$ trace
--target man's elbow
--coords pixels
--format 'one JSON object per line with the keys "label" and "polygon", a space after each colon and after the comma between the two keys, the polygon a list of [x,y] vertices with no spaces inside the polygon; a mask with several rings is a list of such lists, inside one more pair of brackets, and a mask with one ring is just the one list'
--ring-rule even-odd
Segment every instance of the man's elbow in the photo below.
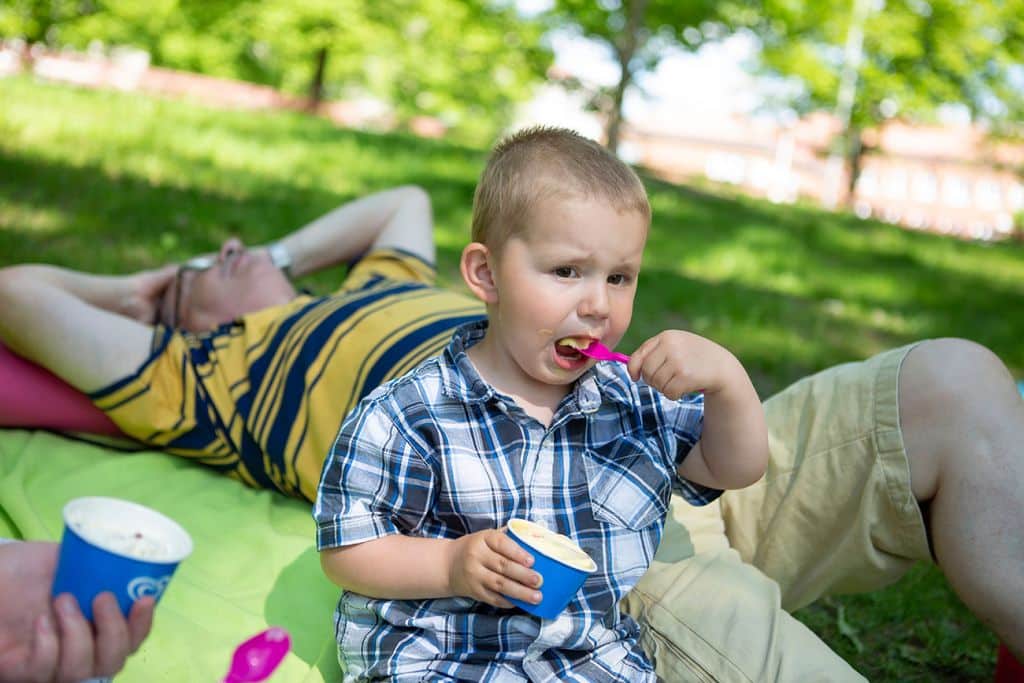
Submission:
{"label": "man's elbow", "polygon": [[0,295],[9,296],[11,292],[15,291],[19,282],[24,279],[24,267],[19,265],[0,268]]}
{"label": "man's elbow", "polygon": [[407,208],[429,214],[432,209],[430,197],[428,193],[423,187],[412,184],[400,186],[402,204]]}
{"label": "man's elbow", "polygon": [[0,312],[15,310],[16,306],[32,305],[32,299],[36,296],[36,284],[32,266],[19,265],[0,268]]}

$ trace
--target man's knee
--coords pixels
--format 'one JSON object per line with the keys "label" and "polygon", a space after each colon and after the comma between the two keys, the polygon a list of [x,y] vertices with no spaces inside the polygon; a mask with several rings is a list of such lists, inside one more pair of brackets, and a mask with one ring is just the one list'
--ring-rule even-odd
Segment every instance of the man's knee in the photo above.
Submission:
{"label": "man's knee", "polygon": [[988,394],[1000,384],[1012,385],[1011,377],[1002,361],[987,347],[969,340],[954,338],[944,338],[924,341],[913,348],[905,359],[900,375],[901,409],[906,401],[912,405],[941,409],[948,415],[951,401],[961,403],[966,393]]}
{"label": "man's knee", "polygon": [[962,458],[981,447],[1009,424],[1019,419],[1020,399],[1015,384],[1002,361],[986,347],[965,339],[946,338],[925,341],[913,348],[904,360],[899,376],[899,400],[900,422],[911,471],[911,481],[915,496],[920,502],[933,498],[941,476],[951,458]]}

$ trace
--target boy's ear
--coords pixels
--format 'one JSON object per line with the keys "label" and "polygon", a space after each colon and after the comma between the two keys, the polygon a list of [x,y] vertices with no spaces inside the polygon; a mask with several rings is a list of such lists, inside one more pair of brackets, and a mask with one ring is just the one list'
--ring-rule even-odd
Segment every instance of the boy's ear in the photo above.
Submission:
{"label": "boy's ear", "polygon": [[465,282],[474,295],[487,304],[496,304],[498,299],[498,294],[492,270],[492,252],[484,244],[477,242],[472,242],[465,247],[462,253],[460,263],[460,269]]}

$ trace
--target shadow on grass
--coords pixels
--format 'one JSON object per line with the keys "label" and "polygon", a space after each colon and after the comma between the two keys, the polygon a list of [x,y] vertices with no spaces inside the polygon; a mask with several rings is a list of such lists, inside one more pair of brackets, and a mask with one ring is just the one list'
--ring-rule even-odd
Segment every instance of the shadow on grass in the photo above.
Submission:
{"label": "shadow on grass", "polygon": [[[41,261],[98,272],[126,272],[181,260],[216,247],[226,238],[237,234],[248,244],[265,244],[357,196],[267,180],[254,173],[235,180],[250,189],[242,196],[190,185],[154,184],[129,174],[110,175],[97,165],[73,165],[23,157],[0,148],[0,265],[30,261]],[[440,225],[456,222],[461,204],[471,205],[473,188],[471,182],[446,182],[444,189],[432,189],[439,181],[431,176],[410,176],[392,184],[413,183],[425,187],[434,199],[435,221]],[[54,213],[58,215],[41,227],[32,224],[35,216]],[[311,282],[329,287],[337,283],[336,277],[312,277]]]}

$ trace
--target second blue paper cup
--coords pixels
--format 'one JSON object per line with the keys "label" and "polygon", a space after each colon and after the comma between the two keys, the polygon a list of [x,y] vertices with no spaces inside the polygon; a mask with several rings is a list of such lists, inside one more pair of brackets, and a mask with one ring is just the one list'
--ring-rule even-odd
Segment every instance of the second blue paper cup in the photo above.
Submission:
{"label": "second blue paper cup", "polygon": [[64,508],[64,529],[56,572],[52,588],[52,596],[69,593],[75,596],[85,618],[92,621],[92,601],[101,592],[110,591],[115,595],[122,613],[127,616],[133,603],[144,596],[161,597],[179,563],[191,553],[192,541],[186,531],[173,520],[150,508],[120,499],[100,497],[87,497],[71,500]]}
{"label": "second blue paper cup", "polygon": [[580,589],[588,575],[597,569],[593,560],[568,538],[527,520],[513,519],[508,524],[508,535],[533,556],[534,562],[532,568],[544,578],[541,587],[542,601],[536,605],[505,596],[510,602],[530,614],[547,619],[554,619],[561,613]]}

